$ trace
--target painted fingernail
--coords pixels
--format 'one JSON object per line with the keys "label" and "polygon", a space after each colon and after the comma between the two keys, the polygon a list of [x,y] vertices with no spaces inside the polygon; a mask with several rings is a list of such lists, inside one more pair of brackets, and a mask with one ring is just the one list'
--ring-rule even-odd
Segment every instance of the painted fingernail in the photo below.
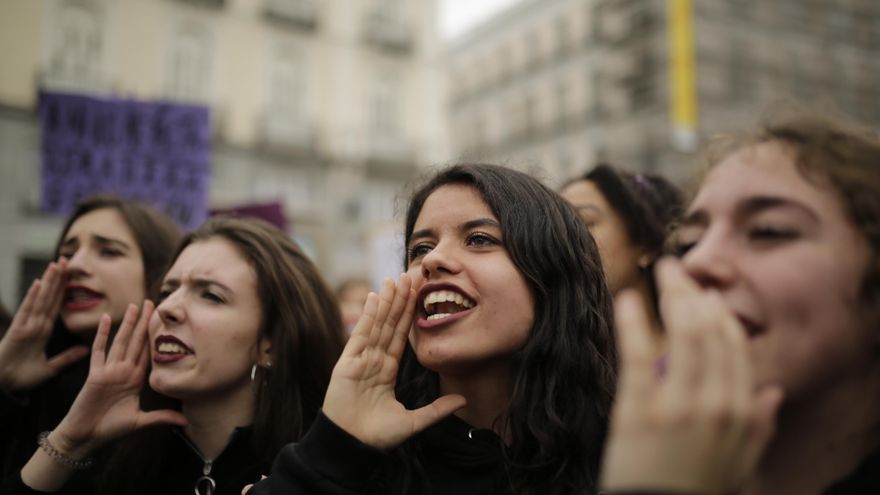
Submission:
{"label": "painted fingernail", "polygon": [[654,366],[654,374],[655,380],[660,381],[665,378],[668,368],[668,355],[664,354],[655,361]]}

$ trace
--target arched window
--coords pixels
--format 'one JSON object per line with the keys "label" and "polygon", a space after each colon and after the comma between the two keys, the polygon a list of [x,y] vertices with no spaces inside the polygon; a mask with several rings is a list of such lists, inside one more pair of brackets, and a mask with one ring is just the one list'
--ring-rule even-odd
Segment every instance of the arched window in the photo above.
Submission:
{"label": "arched window", "polygon": [[180,99],[202,101],[208,99],[210,64],[211,58],[209,37],[207,31],[200,26],[190,23],[180,25],[172,37],[166,75],[167,92],[169,96]]}
{"label": "arched window", "polygon": [[103,18],[101,11],[94,3],[82,1],[68,1],[63,3],[58,11],[48,69],[50,81],[57,83],[85,88],[92,88],[100,83],[100,72],[103,48],[103,38],[102,34]]}
{"label": "arched window", "polygon": [[269,82],[269,104],[271,108],[288,116],[292,119],[300,120],[305,112],[303,106],[306,88],[306,80],[307,66],[305,58],[301,52],[294,47],[287,44],[276,46],[271,58]]}

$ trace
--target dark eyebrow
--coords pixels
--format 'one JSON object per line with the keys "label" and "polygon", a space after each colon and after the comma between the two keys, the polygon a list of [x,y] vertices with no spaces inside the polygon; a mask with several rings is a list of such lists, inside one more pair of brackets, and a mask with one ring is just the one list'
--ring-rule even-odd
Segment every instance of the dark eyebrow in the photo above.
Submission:
{"label": "dark eyebrow", "polygon": [[[233,293],[233,291],[227,286],[220,282],[213,279],[198,277],[192,279],[191,284],[197,288],[209,287],[210,286],[215,286],[223,290],[228,293]],[[162,282],[162,287],[170,286],[175,287],[180,287],[180,280],[176,278],[168,278]]]}
{"label": "dark eyebrow", "polygon": [[98,241],[103,244],[111,244],[123,248],[127,250],[130,249],[129,244],[124,242],[120,240],[98,235],[93,233],[93,237]]}
{"label": "dark eyebrow", "polygon": [[215,286],[219,288],[228,293],[234,292],[227,286],[220,282],[213,279],[197,277],[192,280],[193,285],[197,287],[204,287]]}
{"label": "dark eyebrow", "polygon": [[576,204],[572,203],[571,205],[576,211],[585,210],[589,210],[594,211],[598,214],[602,216],[603,212],[598,206],[591,204]]}
{"label": "dark eyebrow", "polygon": [[688,226],[703,226],[708,224],[708,216],[704,210],[695,210],[697,211],[690,212],[685,215],[679,223],[677,227]]}
{"label": "dark eyebrow", "polygon": [[[126,250],[130,250],[130,245],[120,240],[107,237],[95,234],[91,236],[101,244],[110,244],[115,245]],[[79,242],[77,237],[73,236],[64,240],[61,246],[66,247],[76,244]]]}
{"label": "dark eyebrow", "polygon": [[[501,226],[499,222],[490,218],[479,218],[463,223],[458,229],[464,231],[479,227],[487,227],[485,226],[501,229]],[[423,230],[414,231],[410,236],[409,240],[410,244],[414,240],[426,237],[430,237],[434,232],[430,229],[421,229]]]}
{"label": "dark eyebrow", "polygon": [[737,206],[737,215],[741,217],[746,217],[769,209],[782,208],[791,208],[802,212],[814,221],[818,221],[818,217],[812,209],[800,202],[795,200],[774,196],[757,196],[751,198]]}
{"label": "dark eyebrow", "polygon": [[414,231],[410,236],[410,237],[409,241],[412,242],[412,240],[431,236],[432,232],[430,229],[423,229],[418,231]]}
{"label": "dark eyebrow", "polygon": [[480,218],[474,220],[468,221],[461,225],[460,230],[469,230],[478,227],[492,227],[496,228],[501,229],[501,226],[499,222],[493,219],[489,218]]}
{"label": "dark eyebrow", "polygon": [[[747,199],[736,206],[735,213],[736,217],[743,218],[756,214],[769,209],[784,208],[794,209],[804,213],[814,221],[818,221],[818,217],[813,210],[798,201],[786,198],[774,196],[755,196]],[[702,226],[708,224],[709,220],[708,214],[703,210],[697,210],[687,214],[680,222],[678,227],[685,226]]]}
{"label": "dark eyebrow", "polygon": [[78,244],[78,239],[75,237],[69,237],[63,241],[61,245],[61,247],[67,247],[76,244]]}

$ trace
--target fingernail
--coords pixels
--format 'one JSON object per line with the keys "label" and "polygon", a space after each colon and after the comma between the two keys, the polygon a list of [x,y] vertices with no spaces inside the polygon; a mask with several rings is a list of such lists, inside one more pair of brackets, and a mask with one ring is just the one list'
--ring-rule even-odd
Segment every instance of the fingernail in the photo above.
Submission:
{"label": "fingernail", "polygon": [[664,378],[667,372],[668,368],[668,355],[664,354],[655,361],[654,366],[654,374],[655,380],[660,381]]}

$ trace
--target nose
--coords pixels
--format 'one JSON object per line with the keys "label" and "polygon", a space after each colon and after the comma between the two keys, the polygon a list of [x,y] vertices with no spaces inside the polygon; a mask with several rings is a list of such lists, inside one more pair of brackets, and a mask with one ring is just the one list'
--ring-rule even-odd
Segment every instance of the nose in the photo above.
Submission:
{"label": "nose", "polygon": [[84,247],[80,247],[69,258],[67,264],[67,270],[68,278],[73,279],[88,276],[91,272],[91,264],[89,257],[88,249]]}
{"label": "nose", "polygon": [[164,325],[169,326],[182,323],[186,319],[186,314],[181,295],[180,296],[181,289],[177,289],[160,302],[156,309],[156,312]]}
{"label": "nose", "polygon": [[736,260],[734,240],[724,237],[723,232],[709,230],[702,237],[682,258],[682,263],[685,270],[702,288],[709,288],[722,289],[732,284],[736,277]]}
{"label": "nose", "polygon": [[429,280],[446,274],[453,274],[458,273],[461,269],[461,265],[455,254],[455,248],[448,242],[440,242],[423,257],[421,265],[422,270],[422,274],[425,280]]}

